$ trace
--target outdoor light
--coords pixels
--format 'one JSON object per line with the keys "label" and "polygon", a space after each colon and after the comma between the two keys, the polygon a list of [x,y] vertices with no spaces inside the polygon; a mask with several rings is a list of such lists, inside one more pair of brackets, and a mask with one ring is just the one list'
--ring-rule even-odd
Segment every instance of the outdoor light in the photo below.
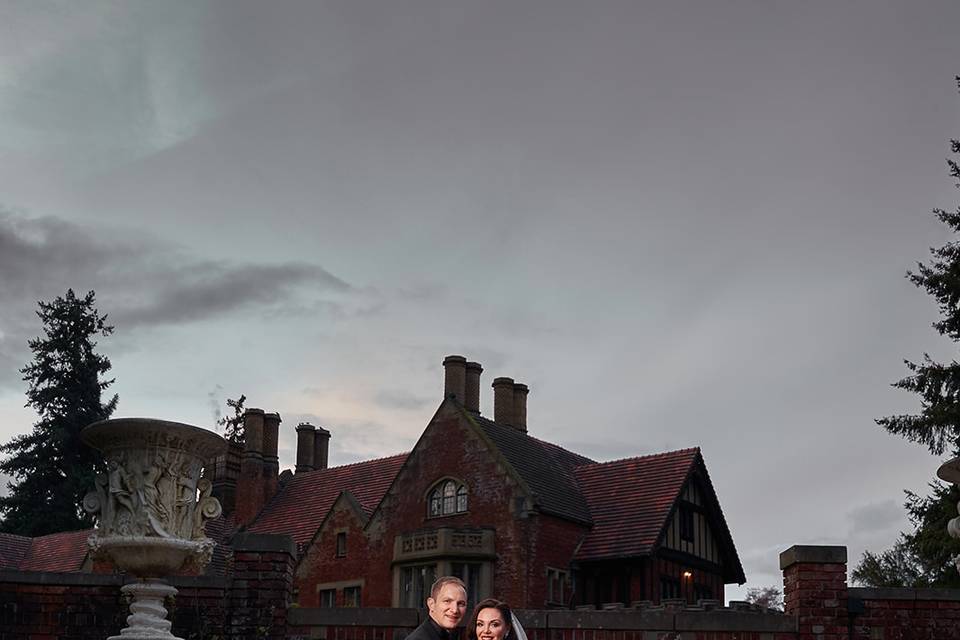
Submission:
{"label": "outdoor light", "polygon": [[687,570],[682,573],[684,579],[688,579],[692,578],[692,572],[688,570]]}

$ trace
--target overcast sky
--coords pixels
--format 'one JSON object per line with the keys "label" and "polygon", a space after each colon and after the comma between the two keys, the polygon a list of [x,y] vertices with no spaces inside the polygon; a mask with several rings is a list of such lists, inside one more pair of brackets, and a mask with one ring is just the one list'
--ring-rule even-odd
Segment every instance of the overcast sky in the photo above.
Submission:
{"label": "overcast sky", "polygon": [[6,2],[0,15],[0,440],[32,428],[18,369],[30,360],[25,341],[39,333],[35,301],[93,289],[117,331],[99,345],[112,359],[121,416],[151,416],[211,427],[226,398],[246,393],[249,405],[282,413],[281,466],[294,465],[295,425],[306,418],[332,431],[332,465],[410,450],[442,397],[442,357],[459,353],[483,363],[482,408],[492,415],[492,378],[509,375],[528,384],[530,433],[600,460],[700,445],[752,586],[779,584],[778,553],[793,544],[847,544],[852,566],[865,548],[881,551],[906,527],[902,489],[924,491],[940,462],[920,447],[884,433],[873,419],[918,408],[915,398],[888,385],[905,374],[902,358],[951,357],[955,348],[932,331],[936,307],[903,273],[949,237],[929,211],[960,202],[945,166],[949,136],[959,137],[960,4],[953,2],[378,2]]}

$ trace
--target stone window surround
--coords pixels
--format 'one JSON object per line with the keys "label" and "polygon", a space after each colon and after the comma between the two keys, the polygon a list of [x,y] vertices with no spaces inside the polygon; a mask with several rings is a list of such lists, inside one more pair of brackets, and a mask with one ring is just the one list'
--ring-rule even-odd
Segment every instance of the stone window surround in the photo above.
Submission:
{"label": "stone window surround", "polygon": [[[469,513],[469,488],[466,482],[453,476],[445,476],[440,478],[430,486],[425,495],[426,518],[439,518]],[[454,484],[453,504],[451,510],[445,510],[447,496],[443,493],[448,482]],[[433,504],[435,499],[439,501],[439,513],[434,513]]]}
{"label": "stone window surround", "polygon": [[406,566],[436,563],[436,576],[450,575],[452,571],[452,564],[456,562],[480,563],[479,590],[480,594],[492,594],[494,565],[496,559],[495,542],[495,530],[487,528],[464,528],[442,527],[435,529],[425,529],[397,535],[394,541],[392,607],[400,606],[401,598],[402,567]]}

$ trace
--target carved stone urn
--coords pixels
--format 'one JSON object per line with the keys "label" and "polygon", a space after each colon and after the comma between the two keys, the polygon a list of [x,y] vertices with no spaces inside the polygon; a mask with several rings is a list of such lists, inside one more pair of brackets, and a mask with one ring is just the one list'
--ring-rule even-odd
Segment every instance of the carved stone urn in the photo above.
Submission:
{"label": "carved stone urn", "polygon": [[[960,486],[960,458],[953,458],[940,466],[937,473],[938,477],[943,480]],[[960,539],[960,515],[948,521],[947,530],[950,536],[956,538]],[[953,560],[960,572],[960,557],[958,557]],[[957,504],[958,510],[960,510],[960,504]]]}
{"label": "carved stone urn", "polygon": [[200,570],[209,562],[215,543],[204,534],[205,521],[221,515],[221,505],[211,494],[211,481],[201,476],[203,465],[228,449],[225,440],[213,432],[185,424],[145,418],[119,418],[88,425],[80,434],[84,442],[102,453],[107,463],[107,471],[96,478],[96,488],[84,497],[83,507],[87,512],[98,515],[98,526],[88,540],[93,558],[108,558],[120,569],[138,578],[137,582],[123,586],[120,591],[132,597],[126,628],[109,640],[175,640],[163,604],[164,598],[175,595],[177,590],[159,579],[189,567]]}

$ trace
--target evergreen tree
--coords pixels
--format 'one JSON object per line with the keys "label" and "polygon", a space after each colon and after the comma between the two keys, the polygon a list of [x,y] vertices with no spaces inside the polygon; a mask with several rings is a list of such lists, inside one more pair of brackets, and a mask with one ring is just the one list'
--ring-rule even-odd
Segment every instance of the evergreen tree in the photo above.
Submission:
{"label": "evergreen tree", "polygon": [[226,401],[228,408],[233,409],[234,413],[232,416],[222,416],[215,422],[219,426],[224,427],[224,435],[225,439],[231,442],[240,443],[244,442],[244,415],[245,411],[244,404],[246,400],[246,396],[242,394],[236,400],[228,398]]}
{"label": "evergreen tree", "polygon": [[923,497],[908,491],[905,506],[914,529],[913,533],[902,533],[892,548],[877,554],[866,551],[852,574],[853,580],[860,584],[875,587],[929,587],[960,588],[960,574],[952,561],[960,552],[960,541],[949,536],[947,532],[947,522],[957,515],[957,504],[960,499],[960,490],[957,486],[937,482],[930,485],[931,495]]}
{"label": "evergreen tree", "polygon": [[20,371],[28,385],[26,406],[32,407],[39,417],[31,433],[18,436],[0,447],[0,451],[8,455],[0,464],[0,471],[13,477],[8,495],[0,498],[0,530],[27,536],[36,536],[60,531],[81,529],[92,526],[92,520],[80,507],[84,494],[92,488],[95,475],[104,468],[100,455],[80,441],[80,430],[91,423],[108,418],[114,411],[119,398],[115,395],[104,404],[101,394],[115,381],[101,378],[112,368],[109,359],[95,352],[97,335],[109,336],[113,330],[95,308],[95,293],[91,291],[81,298],[76,297],[72,289],[51,302],[40,302],[37,314],[42,322],[44,334],[28,342],[34,359]]}
{"label": "evergreen tree", "polygon": [[[876,554],[866,552],[853,573],[853,580],[871,586],[960,586],[960,576],[951,559],[960,553],[960,542],[946,534],[946,522],[957,515],[957,504],[960,493],[956,487],[937,482],[931,485],[932,494],[924,498],[907,491],[906,506],[914,533],[903,533],[892,549]],[[904,360],[910,374],[893,385],[919,395],[922,409],[918,414],[895,415],[879,419],[877,423],[890,432],[926,446],[936,456],[949,450],[960,456],[960,363],[954,360],[947,364],[934,361],[927,353],[920,364]],[[941,318],[932,325],[936,331],[956,342],[960,340],[960,242],[953,240],[941,247],[931,249],[932,258],[929,264],[918,263],[917,271],[908,271],[907,276],[915,285],[924,289],[938,302]],[[955,211],[933,209],[937,218],[955,233],[960,231],[960,207]],[[960,163],[948,157],[947,162],[949,172],[960,188]],[[960,141],[950,139],[951,154],[960,154]],[[960,75],[956,79],[960,88]]]}
{"label": "evergreen tree", "polygon": [[[956,449],[960,443],[960,364],[955,360],[948,364],[936,362],[926,353],[921,364],[904,360],[911,374],[893,385],[921,396],[922,408],[920,414],[891,416],[877,420],[878,424],[890,432],[927,446],[932,453],[939,455],[948,449]],[[907,273],[908,278],[917,286],[923,288],[937,300],[942,319],[932,324],[937,331],[955,341],[960,341],[960,242],[953,240],[939,248],[930,249],[934,259],[928,264],[918,263],[917,271]],[[934,214],[955,233],[960,231],[960,207],[950,213],[942,209],[934,209]],[[955,160],[947,158],[950,175],[960,183],[960,166]],[[960,154],[960,141],[953,138],[950,142],[952,154]],[[960,88],[960,75],[956,79]]]}

